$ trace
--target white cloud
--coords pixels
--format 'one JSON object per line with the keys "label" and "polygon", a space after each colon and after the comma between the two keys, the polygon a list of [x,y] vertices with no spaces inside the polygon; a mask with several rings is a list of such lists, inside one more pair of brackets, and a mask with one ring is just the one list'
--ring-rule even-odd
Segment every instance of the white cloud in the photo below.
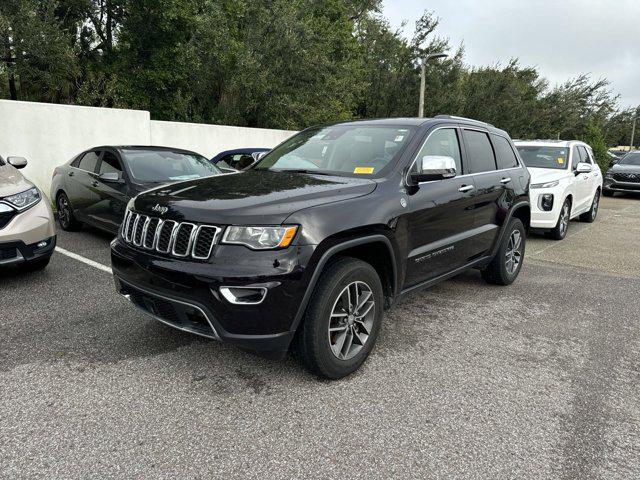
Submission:
{"label": "white cloud", "polygon": [[454,47],[465,41],[465,62],[475,66],[499,63],[505,64],[512,58],[519,58],[522,65],[537,66],[541,74],[553,84],[561,83],[582,73],[590,73],[594,79],[605,77],[611,81],[610,88],[620,95],[621,107],[640,105],[640,42],[638,35],[640,28],[640,0],[454,0],[384,0],[384,16],[397,28],[404,19],[408,21],[406,33],[411,35],[415,21],[425,9],[433,10],[440,19],[437,35],[448,37]]}

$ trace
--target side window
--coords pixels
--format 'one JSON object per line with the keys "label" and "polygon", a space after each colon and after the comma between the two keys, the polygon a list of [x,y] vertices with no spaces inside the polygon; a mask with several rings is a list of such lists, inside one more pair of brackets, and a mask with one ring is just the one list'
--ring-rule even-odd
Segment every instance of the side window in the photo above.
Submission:
{"label": "side window", "polygon": [[581,161],[587,163],[592,163],[591,160],[591,158],[587,150],[584,146],[580,146],[578,147],[581,155]]}
{"label": "side window", "polygon": [[505,138],[497,135],[492,135],[492,138],[495,150],[498,169],[503,169],[514,168],[518,166],[518,161],[509,141]]}
{"label": "side window", "polygon": [[456,164],[456,171],[459,176],[462,172],[461,153],[457,131],[453,128],[446,128],[437,130],[430,135],[418,154],[417,159],[412,169],[416,172],[419,167],[419,161],[425,156],[447,156],[453,158]]}
{"label": "side window", "polygon": [[238,160],[235,166],[235,168],[241,170],[253,164],[255,160],[254,159],[252,155],[248,154],[242,154]]}
{"label": "side window", "polygon": [[573,146],[575,147],[572,147],[572,170],[575,171],[577,167],[577,165],[581,160],[580,154],[577,146]]}
{"label": "side window", "polygon": [[85,170],[89,172],[94,172],[98,161],[99,156],[99,152],[92,151],[85,154],[80,161],[78,168]]}
{"label": "side window", "polygon": [[122,169],[119,162],[117,157],[113,153],[109,151],[105,151],[100,164],[99,172],[100,174],[107,173],[117,173],[122,177]]}
{"label": "side window", "polygon": [[467,147],[470,166],[470,173],[478,173],[496,170],[496,164],[493,149],[487,133],[474,130],[464,130],[464,134]]}

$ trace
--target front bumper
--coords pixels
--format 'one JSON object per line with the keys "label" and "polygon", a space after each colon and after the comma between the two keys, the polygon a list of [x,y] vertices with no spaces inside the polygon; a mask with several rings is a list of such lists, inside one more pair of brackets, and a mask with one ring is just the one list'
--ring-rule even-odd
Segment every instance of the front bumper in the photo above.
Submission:
{"label": "front bumper", "polygon": [[[555,227],[557,223],[564,199],[559,196],[558,192],[554,191],[551,189],[540,189],[538,190],[530,190],[531,212],[531,228],[538,229],[551,229]],[[540,197],[546,194],[554,194],[553,209],[549,211],[543,210],[540,205]]]}
{"label": "front bumper", "polygon": [[[0,242],[0,267],[19,264],[27,261],[34,261],[46,258],[51,256],[56,244],[56,235],[33,244],[27,244],[22,241],[18,241]],[[46,245],[39,247],[38,245],[43,242]]]}
{"label": "front bumper", "polygon": [[604,189],[609,191],[624,192],[640,192],[640,182],[624,182],[605,177],[603,187]]}
{"label": "front bumper", "polygon": [[[278,251],[252,251],[242,246],[228,245],[216,245],[208,262],[176,259],[137,249],[116,239],[111,246],[112,267],[118,292],[130,300],[135,306],[156,319],[175,328],[230,343],[277,357],[282,356],[287,350],[295,332],[294,323],[311,273],[305,268],[313,253],[315,246],[300,246]],[[226,299],[219,289],[224,286],[266,288],[266,295],[259,305],[237,305]]]}

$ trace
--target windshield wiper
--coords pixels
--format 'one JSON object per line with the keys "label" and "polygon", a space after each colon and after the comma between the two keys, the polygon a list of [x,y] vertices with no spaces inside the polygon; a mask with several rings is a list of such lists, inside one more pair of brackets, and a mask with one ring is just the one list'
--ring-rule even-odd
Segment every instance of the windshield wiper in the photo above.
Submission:
{"label": "windshield wiper", "polygon": [[312,174],[330,176],[334,176],[334,174],[329,173],[312,169],[272,169],[271,171],[277,172],[296,173],[301,173]]}

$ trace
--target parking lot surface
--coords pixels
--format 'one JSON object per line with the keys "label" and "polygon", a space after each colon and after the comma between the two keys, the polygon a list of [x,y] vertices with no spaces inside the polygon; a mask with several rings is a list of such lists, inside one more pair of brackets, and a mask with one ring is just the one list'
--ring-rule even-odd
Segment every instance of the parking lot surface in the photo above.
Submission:
{"label": "parking lot surface", "polygon": [[[375,351],[361,370],[339,382],[318,381],[291,359],[275,363],[229,346],[179,332],[152,320],[115,295],[110,274],[61,253],[54,254],[48,270],[37,274],[8,273],[0,278],[0,473],[3,478],[427,478],[640,478],[640,247],[640,197],[604,198],[595,224],[572,222],[567,239],[559,243],[537,235],[529,238],[525,265],[516,283],[508,288],[488,286],[475,270],[426,291],[413,293],[388,312]],[[74,233],[60,232],[59,247],[108,266],[110,236],[91,230]]]}

